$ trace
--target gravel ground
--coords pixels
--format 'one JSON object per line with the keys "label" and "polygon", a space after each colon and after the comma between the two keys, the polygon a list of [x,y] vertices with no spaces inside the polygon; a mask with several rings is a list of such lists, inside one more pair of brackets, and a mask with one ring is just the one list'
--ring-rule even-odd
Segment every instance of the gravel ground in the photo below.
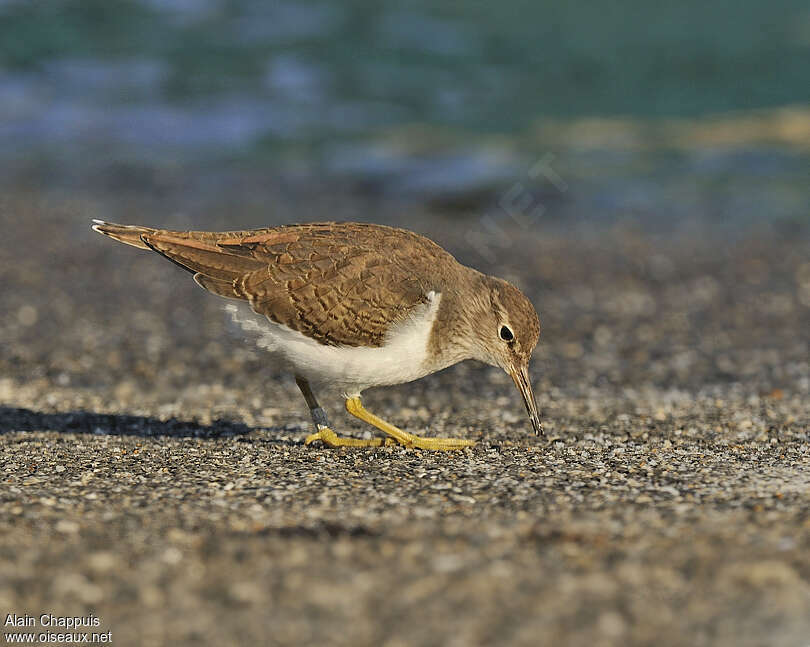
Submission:
{"label": "gravel ground", "polygon": [[[805,228],[722,231],[683,229],[660,234],[622,223],[598,229],[507,231],[511,245],[497,259],[479,257],[452,218],[381,213],[379,220],[396,221],[433,236],[465,261],[519,282],[537,305],[545,331],[534,362],[535,384],[550,439],[535,439],[509,377],[469,362],[409,385],[368,392],[367,406],[409,430],[479,439],[474,449],[444,454],[390,448],[336,451],[303,446],[309,417],[294,384],[229,331],[220,304],[165,261],[103,240],[86,227],[91,217],[140,223],[223,227],[221,210],[197,204],[192,219],[151,217],[157,204],[131,195],[100,198],[5,194],[0,210],[5,240],[0,253],[0,324],[0,612],[96,616],[117,645],[643,645],[809,645],[810,639],[810,238]],[[349,434],[370,433],[326,399],[338,427]],[[240,226],[268,222],[247,205]],[[294,220],[283,206],[272,221]],[[347,217],[341,207],[330,204],[331,215]]]}

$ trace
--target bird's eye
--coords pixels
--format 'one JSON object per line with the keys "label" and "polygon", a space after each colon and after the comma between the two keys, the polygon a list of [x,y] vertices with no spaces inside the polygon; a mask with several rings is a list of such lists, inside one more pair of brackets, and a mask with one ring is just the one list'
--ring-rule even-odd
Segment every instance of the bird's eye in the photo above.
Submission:
{"label": "bird's eye", "polygon": [[504,325],[500,329],[500,338],[505,341],[509,342],[514,340],[514,336],[512,331],[509,327]]}

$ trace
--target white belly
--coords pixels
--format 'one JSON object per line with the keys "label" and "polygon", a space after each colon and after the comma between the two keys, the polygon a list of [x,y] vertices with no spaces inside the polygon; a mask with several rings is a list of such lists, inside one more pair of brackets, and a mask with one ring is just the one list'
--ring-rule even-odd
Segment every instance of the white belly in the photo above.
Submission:
{"label": "white belly", "polygon": [[379,347],[325,346],[306,336],[254,313],[247,305],[228,304],[226,308],[234,322],[252,337],[259,346],[277,356],[295,373],[304,377],[315,385],[340,392],[343,396],[356,396],[367,387],[397,384],[417,379],[443,367],[434,365],[428,358],[428,341],[438,309],[441,295],[430,293],[428,303],[418,308],[404,321],[391,330],[384,345]]}

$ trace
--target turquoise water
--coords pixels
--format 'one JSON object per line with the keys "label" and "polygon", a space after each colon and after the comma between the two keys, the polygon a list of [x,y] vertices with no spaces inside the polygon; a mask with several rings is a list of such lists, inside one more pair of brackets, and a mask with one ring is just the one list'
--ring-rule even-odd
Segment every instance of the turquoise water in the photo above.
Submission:
{"label": "turquoise water", "polygon": [[[538,119],[618,114],[632,118],[689,117],[760,108],[810,105],[810,5],[804,0],[653,3],[631,0],[612,3],[505,0],[498,2],[373,2],[366,0],[331,2],[233,0],[0,0],[0,157],[7,162],[34,158],[56,169],[85,164],[180,162],[189,159],[237,159],[378,181],[402,191],[433,191],[446,185],[472,191],[477,185],[509,186],[544,149],[527,135]],[[389,144],[393,133],[401,143],[422,152],[405,157]],[[508,144],[504,149],[490,146],[494,134]],[[428,134],[408,135],[413,126],[428,127]]]}
{"label": "turquoise water", "polygon": [[418,121],[498,132],[519,130],[539,115],[683,115],[810,102],[810,4],[801,0],[655,3],[627,0],[614,3],[529,1],[473,2],[285,2],[190,0],[122,0],[21,1],[0,2],[0,58],[4,79],[48,79],[55,92],[82,92],[90,100],[132,104],[158,99],[171,105],[233,97],[265,103],[280,113],[277,120],[302,135],[378,128],[392,122]]}

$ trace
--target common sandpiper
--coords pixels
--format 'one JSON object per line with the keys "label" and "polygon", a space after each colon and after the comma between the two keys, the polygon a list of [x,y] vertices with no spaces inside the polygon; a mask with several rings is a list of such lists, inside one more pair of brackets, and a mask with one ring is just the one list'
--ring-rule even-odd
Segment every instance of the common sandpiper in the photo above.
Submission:
{"label": "common sandpiper", "polygon": [[[367,223],[337,222],[297,224],[253,230],[218,232],[165,230],[93,220],[93,229],[118,241],[158,253],[191,273],[197,284],[220,297],[244,301],[262,320],[263,345],[291,370],[309,408],[316,431],[305,442],[319,441],[331,447],[366,447],[394,445],[431,450],[461,449],[475,444],[472,440],[415,436],[365,410],[360,395],[366,388],[409,382],[471,358],[502,368],[513,380],[521,394],[536,435],[543,432],[529,374],[529,361],[540,334],[539,319],[531,302],[512,284],[459,263],[453,256],[428,238],[403,229]],[[384,432],[387,436],[363,439],[338,436],[333,430],[312,389],[328,387],[342,393],[348,413]]]}

